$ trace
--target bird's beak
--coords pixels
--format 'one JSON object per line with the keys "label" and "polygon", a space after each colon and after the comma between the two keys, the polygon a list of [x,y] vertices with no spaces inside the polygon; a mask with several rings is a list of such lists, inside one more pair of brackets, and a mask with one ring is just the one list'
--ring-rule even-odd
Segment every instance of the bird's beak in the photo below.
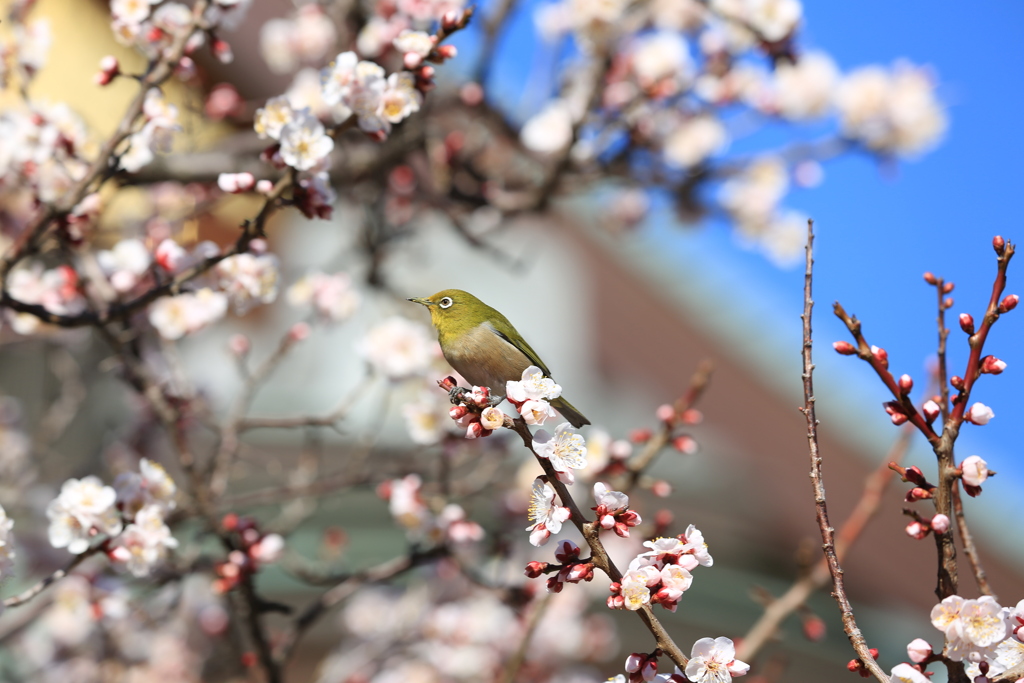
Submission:
{"label": "bird's beak", "polygon": [[409,298],[408,301],[420,304],[429,307],[435,304],[428,299],[424,298]]}

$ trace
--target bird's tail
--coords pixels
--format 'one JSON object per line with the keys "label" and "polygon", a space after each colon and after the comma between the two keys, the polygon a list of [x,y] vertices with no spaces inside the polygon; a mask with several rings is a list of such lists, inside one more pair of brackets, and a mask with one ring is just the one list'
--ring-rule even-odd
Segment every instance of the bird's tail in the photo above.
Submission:
{"label": "bird's tail", "polygon": [[589,420],[565,399],[560,397],[551,401],[551,405],[562,414],[563,417],[576,428],[591,424]]}

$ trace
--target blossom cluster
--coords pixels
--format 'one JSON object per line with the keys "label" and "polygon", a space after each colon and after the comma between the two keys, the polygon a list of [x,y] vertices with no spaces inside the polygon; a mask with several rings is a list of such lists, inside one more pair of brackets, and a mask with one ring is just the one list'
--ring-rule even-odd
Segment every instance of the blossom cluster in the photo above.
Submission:
{"label": "blossom cluster", "polygon": [[411,540],[419,542],[427,541],[434,544],[452,543],[461,544],[483,540],[484,532],[481,526],[468,518],[464,509],[456,503],[448,503],[439,510],[432,510],[427,504],[422,495],[422,480],[417,474],[410,474],[403,478],[384,481],[377,489],[378,496],[388,501],[390,513],[400,526],[405,528]]}
{"label": "blossom cluster", "polygon": [[684,673],[677,668],[670,674],[657,674],[659,650],[652,653],[632,653],[627,659],[624,666],[626,673],[609,680],[609,683],[639,683],[643,682],[664,683],[729,683],[733,678],[745,675],[750,669],[750,665],[735,658],[735,646],[732,640],[726,637],[702,638],[695,642],[692,648],[690,657]]}
{"label": "blossom cluster", "polygon": [[167,550],[176,547],[177,543],[165,522],[166,517],[175,507],[176,485],[159,464],[142,458],[138,472],[125,472],[118,476],[113,486],[107,486],[96,476],[66,480],[59,494],[47,507],[46,514],[50,521],[48,533],[51,545],[57,548],[66,548],[73,554],[85,553],[97,538],[103,537],[102,546],[114,564],[124,568],[136,576],[147,576],[166,556]]}
{"label": "blossom cluster", "polygon": [[594,577],[594,564],[588,559],[580,557],[581,549],[573,541],[563,540],[558,545],[554,554],[557,564],[553,565],[545,562],[532,561],[527,564],[525,570],[525,575],[530,578],[537,578],[546,573],[556,572],[548,579],[546,585],[548,592],[559,593],[563,590],[565,583],[590,582]]}
{"label": "blossom cluster", "polygon": [[[978,667],[984,667],[988,675],[994,676],[1024,663],[1024,599],[1013,608],[1003,607],[991,596],[983,596],[977,599],[967,599],[954,595],[944,599],[932,609],[930,617],[933,626],[944,634],[945,642],[944,655],[954,661],[965,661],[971,681],[983,673]],[[924,652],[927,643],[915,641],[907,651],[913,662],[924,663],[931,654],[930,649]]]}
{"label": "blossom cluster", "polygon": [[206,42],[207,32],[192,30],[201,23],[208,27],[212,39],[211,46],[214,55],[223,62],[231,61],[230,45],[216,36],[214,29],[235,30],[244,19],[252,0],[212,0],[207,6],[201,20],[195,16],[192,8],[182,3],[162,0],[111,0],[112,28],[115,38],[123,45],[136,47],[149,57],[158,56],[170,47],[178,36],[188,30],[185,52],[192,53]]}
{"label": "blossom cluster", "polygon": [[659,604],[674,613],[684,592],[690,588],[693,579],[691,571],[699,565],[711,566],[713,561],[700,531],[691,524],[684,534],[674,537],[654,539],[643,544],[650,549],[632,560],[621,582],[613,582],[610,587],[611,595],[606,602],[611,609],[626,609],[634,611],[647,604]]}
{"label": "blossom cluster", "polygon": [[310,272],[289,287],[286,294],[288,303],[296,307],[312,306],[313,311],[318,318],[326,322],[336,323],[346,320],[352,316],[359,306],[361,298],[358,290],[354,287],[351,277],[342,271],[333,275],[320,272]]}
{"label": "blossom cluster", "polygon": [[506,384],[506,399],[515,406],[526,423],[532,425],[542,425],[550,418],[555,417],[555,410],[550,406],[550,401],[559,397],[562,391],[561,386],[545,375],[539,367],[532,365],[523,370],[521,379],[517,381],[509,380]]}

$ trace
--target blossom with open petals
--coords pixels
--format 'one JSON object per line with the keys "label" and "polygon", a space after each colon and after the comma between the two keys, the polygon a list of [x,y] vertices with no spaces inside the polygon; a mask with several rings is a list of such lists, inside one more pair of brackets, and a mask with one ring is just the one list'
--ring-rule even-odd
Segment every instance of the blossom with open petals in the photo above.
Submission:
{"label": "blossom with open petals", "polygon": [[280,154],[285,163],[297,170],[303,171],[311,169],[328,156],[334,148],[334,140],[328,136],[322,123],[308,111],[301,111],[296,114],[293,120],[282,128],[280,139],[281,143]]}
{"label": "blossom with open petals", "polygon": [[506,394],[510,400],[519,403],[529,400],[550,400],[561,396],[561,387],[550,378],[545,376],[543,371],[539,367],[531,365],[523,371],[521,380],[517,381],[510,380],[506,384]]}
{"label": "blossom with open petals", "polygon": [[541,546],[545,544],[551,535],[559,533],[563,523],[570,518],[570,508],[559,505],[558,495],[553,487],[541,477],[537,477],[534,482],[531,501],[528,513],[533,524],[525,529],[530,532],[530,543],[535,546]]}
{"label": "blossom with open petals", "polygon": [[584,438],[579,434],[575,432],[569,422],[559,424],[553,435],[542,429],[537,431],[533,440],[533,448],[538,456],[548,459],[556,471],[560,473],[567,473],[574,469],[583,469],[586,465],[586,447]]}
{"label": "blossom with open petals", "polygon": [[747,673],[750,665],[735,659],[735,650],[733,641],[725,637],[713,638],[703,638],[695,642],[691,652],[691,658],[686,666],[685,673],[688,679],[694,683],[729,683],[733,677],[741,676]]}
{"label": "blossom with open petals", "polygon": [[122,525],[118,512],[115,506],[117,495],[112,487],[103,485],[102,481],[93,475],[80,479],[69,479],[63,483],[59,496],[48,505],[46,513],[50,521],[48,536],[51,544],[57,548],[66,547],[73,555],[85,552],[94,536],[101,533],[113,536],[121,531]]}

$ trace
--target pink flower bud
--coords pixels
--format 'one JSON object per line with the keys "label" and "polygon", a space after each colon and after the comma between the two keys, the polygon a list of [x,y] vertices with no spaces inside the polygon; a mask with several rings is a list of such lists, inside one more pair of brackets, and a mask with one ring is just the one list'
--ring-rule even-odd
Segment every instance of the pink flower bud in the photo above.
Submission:
{"label": "pink flower bud", "polygon": [[926,283],[930,285],[936,285],[938,281],[936,277],[933,273],[929,272],[925,272],[923,276]]}
{"label": "pink flower bud", "polygon": [[927,526],[917,521],[914,521],[907,525],[906,530],[907,535],[917,540],[920,540],[924,538],[930,533],[931,529]]}
{"label": "pink flower bud", "polygon": [[564,587],[564,585],[557,576],[555,576],[548,579],[546,586],[547,590],[551,593],[560,593]]}
{"label": "pink flower bud", "polygon": [[964,385],[964,380],[960,377],[955,375],[950,378],[950,382],[951,386],[959,391],[963,389]]}
{"label": "pink flower bud", "polygon": [[606,603],[609,609],[623,609],[625,601],[623,596],[619,595],[612,595],[607,598]]}
{"label": "pink flower bud", "polygon": [[256,190],[261,194],[266,195],[270,194],[273,190],[274,185],[273,182],[267,179],[260,179],[256,184]]}
{"label": "pink flower bud", "polygon": [[185,265],[187,255],[184,249],[171,239],[164,239],[157,247],[154,254],[154,257],[158,265],[166,271],[171,272],[176,272]]}
{"label": "pink flower bud", "polygon": [[1019,301],[1019,296],[1015,294],[1007,295],[1001,302],[998,308],[998,312],[1001,314],[1006,313],[1014,309],[1017,305]]}
{"label": "pink flower bud", "polygon": [[943,307],[947,310],[953,307],[954,303],[954,299],[952,297],[948,297],[943,300]]}
{"label": "pink flower bud", "polygon": [[990,473],[987,467],[987,462],[977,455],[973,455],[964,459],[959,468],[960,469],[962,478],[965,484],[976,487],[980,487],[986,480]]}
{"label": "pink flower bud", "polygon": [[474,107],[480,105],[484,99],[484,91],[481,85],[475,82],[468,82],[461,87],[459,94],[462,103],[470,107]]}
{"label": "pink flower bud", "polygon": [[594,573],[594,565],[590,563],[579,563],[572,566],[566,577],[567,582],[577,583],[581,581],[589,581],[593,579]]}
{"label": "pink flower bud", "polygon": [[904,480],[913,483],[918,486],[928,487],[927,481],[922,472],[917,466],[912,466],[905,469],[901,474]]}
{"label": "pink flower bud", "polygon": [[234,58],[232,49],[229,43],[221,39],[217,38],[212,42],[211,47],[212,52],[217,60],[224,64],[228,64],[232,62]]}
{"label": "pink flower bud", "polygon": [[630,432],[629,440],[637,444],[643,444],[650,440],[653,434],[650,429],[642,428],[644,429],[635,429]]}
{"label": "pink flower bud", "polygon": [[403,63],[406,69],[413,70],[421,66],[423,62],[423,57],[417,53],[413,52],[406,52],[403,57]]}
{"label": "pink flower bud", "polygon": [[442,45],[436,48],[436,53],[443,59],[451,59],[457,57],[457,48],[453,45],[445,44],[447,45]]}
{"label": "pink flower bud", "polygon": [[674,407],[668,404],[661,404],[656,411],[656,416],[660,421],[670,423],[675,420],[676,414]]}
{"label": "pink flower bud", "polygon": [[975,331],[975,327],[973,317],[967,313],[962,313],[959,317],[960,325],[963,331],[969,335],[973,335]]}
{"label": "pink flower bud", "polygon": [[308,323],[300,322],[293,325],[288,332],[289,340],[293,342],[299,342],[305,340],[311,334],[311,329]]}
{"label": "pink flower bud", "polygon": [[690,425],[695,425],[700,424],[703,420],[703,415],[701,411],[697,409],[691,408],[684,411],[680,416],[681,421],[685,424]]}
{"label": "pink flower bud", "polygon": [[446,31],[451,31],[459,27],[458,25],[462,18],[462,13],[455,10],[449,10],[444,13],[441,20],[442,28]]}
{"label": "pink flower bud", "polygon": [[832,343],[835,351],[843,355],[854,355],[857,351],[853,345],[846,341],[837,341]]}
{"label": "pink flower bud", "polygon": [[465,416],[468,412],[467,406],[461,405],[456,405],[449,409],[449,414],[451,418],[456,420],[460,419]]}
{"label": "pink flower bud", "polygon": [[906,502],[914,502],[918,500],[930,499],[933,498],[931,491],[920,487],[915,487],[908,492],[905,498]]}
{"label": "pink flower bud", "polygon": [[657,674],[657,659],[651,656],[643,665],[640,673],[644,681],[653,681]]}
{"label": "pink flower bud", "polygon": [[991,355],[989,355],[982,359],[981,364],[981,372],[995,375],[1000,374],[1004,371],[1007,365],[1005,362]]}
{"label": "pink flower bud", "polygon": [[1005,241],[1003,237],[997,235],[993,239],[992,243],[993,247],[997,254],[1001,256],[1005,248]]}
{"label": "pink flower bud", "polygon": [[528,578],[539,578],[549,566],[547,562],[531,561],[526,565],[525,574]]}
{"label": "pink flower bud", "polygon": [[667,481],[661,480],[657,480],[652,484],[651,489],[652,493],[658,497],[666,498],[672,494],[672,486]]}
{"label": "pink flower bud", "polygon": [[178,79],[184,82],[190,81],[192,79],[196,76],[197,72],[196,64],[192,58],[188,56],[183,56],[175,67],[174,74]]}
{"label": "pink flower bud", "polygon": [[913,386],[913,379],[907,374],[903,374],[900,378],[898,382],[899,387],[904,394],[908,394],[912,390]]}
{"label": "pink flower bud", "polygon": [[872,346],[871,349],[872,353],[882,366],[884,368],[888,369],[889,365],[887,352],[883,349],[876,346]]}
{"label": "pink flower bud", "polygon": [[907,647],[908,656],[911,661],[918,664],[922,663],[932,655],[933,650],[929,643],[921,638],[918,638],[910,642]]}
{"label": "pink flower bud", "polygon": [[625,671],[629,673],[633,673],[638,672],[646,659],[646,654],[638,653],[633,653],[628,656],[624,666]]}
{"label": "pink flower bud", "polygon": [[616,522],[614,516],[609,514],[605,514],[600,517],[599,523],[602,528],[606,530],[612,529],[615,525]]}
{"label": "pink flower bud", "polygon": [[994,413],[991,408],[979,402],[975,402],[968,410],[965,419],[970,422],[979,425],[985,425],[994,417]]}
{"label": "pink flower bud", "polygon": [[807,639],[813,642],[820,642],[826,637],[827,631],[825,622],[818,616],[814,614],[807,614],[803,616],[802,627],[804,635]]}
{"label": "pink flower bud", "polygon": [[471,422],[467,428],[465,438],[470,439],[478,438],[484,436],[485,429],[478,420],[477,422]]}
{"label": "pink flower bud", "polygon": [[940,415],[941,411],[940,406],[933,400],[929,400],[924,403],[922,408],[928,424],[932,422]]}
{"label": "pink flower bud", "polygon": [[250,349],[250,341],[244,334],[234,334],[229,338],[228,347],[231,353],[240,357],[249,353]]}
{"label": "pink flower bud", "polygon": [[950,519],[945,514],[936,514],[930,521],[929,523],[933,531],[939,534],[944,534],[950,529]]}
{"label": "pink flower bud", "polygon": [[909,419],[903,411],[899,404],[894,401],[890,401],[883,404],[886,413],[890,415],[891,420],[893,424],[898,426],[904,424]]}
{"label": "pink flower bud", "polygon": [[613,525],[614,533],[620,537],[624,538],[628,538],[630,535],[627,525],[621,522],[617,522]]}
{"label": "pink flower bud", "polygon": [[942,293],[947,294],[953,291],[955,286],[953,282],[946,282],[942,288]]}

